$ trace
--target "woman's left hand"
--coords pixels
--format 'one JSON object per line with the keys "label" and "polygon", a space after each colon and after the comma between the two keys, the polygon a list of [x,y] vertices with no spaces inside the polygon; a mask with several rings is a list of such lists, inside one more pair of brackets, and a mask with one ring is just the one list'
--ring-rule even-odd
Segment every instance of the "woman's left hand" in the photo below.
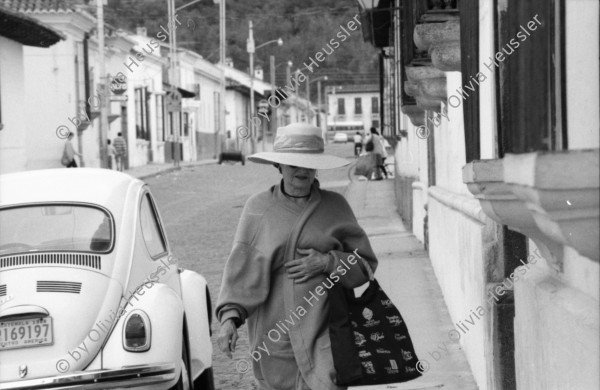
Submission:
{"label": "woman's left hand", "polygon": [[298,283],[303,283],[315,276],[324,272],[327,266],[329,260],[329,256],[313,249],[297,249],[298,253],[306,256],[292,261],[285,264],[286,269],[289,278],[293,279]]}

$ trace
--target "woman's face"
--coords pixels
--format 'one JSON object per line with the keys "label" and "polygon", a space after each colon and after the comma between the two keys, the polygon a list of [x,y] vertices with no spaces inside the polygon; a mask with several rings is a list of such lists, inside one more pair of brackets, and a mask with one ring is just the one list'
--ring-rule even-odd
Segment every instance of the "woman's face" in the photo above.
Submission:
{"label": "woman's face", "polygon": [[294,190],[302,194],[306,193],[313,183],[316,175],[317,170],[287,165],[280,164],[282,174],[286,190],[286,192],[290,190]]}

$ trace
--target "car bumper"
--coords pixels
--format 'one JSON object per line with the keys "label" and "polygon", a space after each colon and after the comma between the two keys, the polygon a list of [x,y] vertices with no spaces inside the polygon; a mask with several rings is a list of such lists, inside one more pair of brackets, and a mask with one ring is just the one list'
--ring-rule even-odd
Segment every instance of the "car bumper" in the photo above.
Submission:
{"label": "car bumper", "polygon": [[4,383],[0,383],[0,390],[29,389],[113,389],[126,387],[131,388],[142,387],[169,382],[176,378],[176,368],[174,363],[165,363],[164,364],[132,366],[119,369],[86,371],[78,372],[52,377],[18,381]]}

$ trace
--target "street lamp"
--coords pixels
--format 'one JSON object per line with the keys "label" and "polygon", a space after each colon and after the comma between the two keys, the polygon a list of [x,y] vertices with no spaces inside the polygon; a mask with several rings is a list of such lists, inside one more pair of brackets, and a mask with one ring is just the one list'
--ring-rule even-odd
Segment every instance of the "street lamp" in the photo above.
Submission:
{"label": "street lamp", "polygon": [[[283,44],[283,40],[280,38],[266,42],[260,45],[256,46],[253,35],[253,23],[250,19],[249,24],[249,36],[247,42],[247,51],[249,55],[250,77],[250,113],[251,121],[253,122],[255,106],[254,99],[254,52],[258,49],[272,43],[276,43],[280,46],[284,45]],[[252,150],[254,154],[256,147],[256,131],[252,125]]]}
{"label": "street lamp", "polygon": [[279,47],[283,45],[283,41],[282,38],[277,38],[279,39],[272,40],[259,45],[255,47],[255,51],[256,50],[265,46],[272,43],[277,43]]}

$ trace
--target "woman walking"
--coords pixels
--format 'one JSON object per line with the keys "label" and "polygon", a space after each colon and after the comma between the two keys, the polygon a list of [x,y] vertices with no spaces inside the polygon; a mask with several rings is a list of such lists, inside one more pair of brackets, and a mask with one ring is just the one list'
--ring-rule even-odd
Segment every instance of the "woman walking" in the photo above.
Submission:
{"label": "woman walking", "polygon": [[221,326],[217,342],[221,350],[230,357],[236,346],[238,327],[247,321],[254,375],[260,389],[279,390],[335,390],[346,389],[333,383],[336,376],[331,351],[328,324],[329,305],[327,291],[337,284],[350,290],[369,281],[367,266],[374,272],[378,263],[365,232],[358,224],[350,207],[342,195],[320,189],[315,177],[318,169],[330,169],[348,165],[348,160],[324,154],[324,144],[320,129],[309,124],[295,123],[278,129],[274,143],[274,151],[259,153],[248,157],[251,162],[274,165],[282,175],[282,181],[261,193],[254,195],[246,202],[237,230],[232,251],[226,265],[216,311]]}

